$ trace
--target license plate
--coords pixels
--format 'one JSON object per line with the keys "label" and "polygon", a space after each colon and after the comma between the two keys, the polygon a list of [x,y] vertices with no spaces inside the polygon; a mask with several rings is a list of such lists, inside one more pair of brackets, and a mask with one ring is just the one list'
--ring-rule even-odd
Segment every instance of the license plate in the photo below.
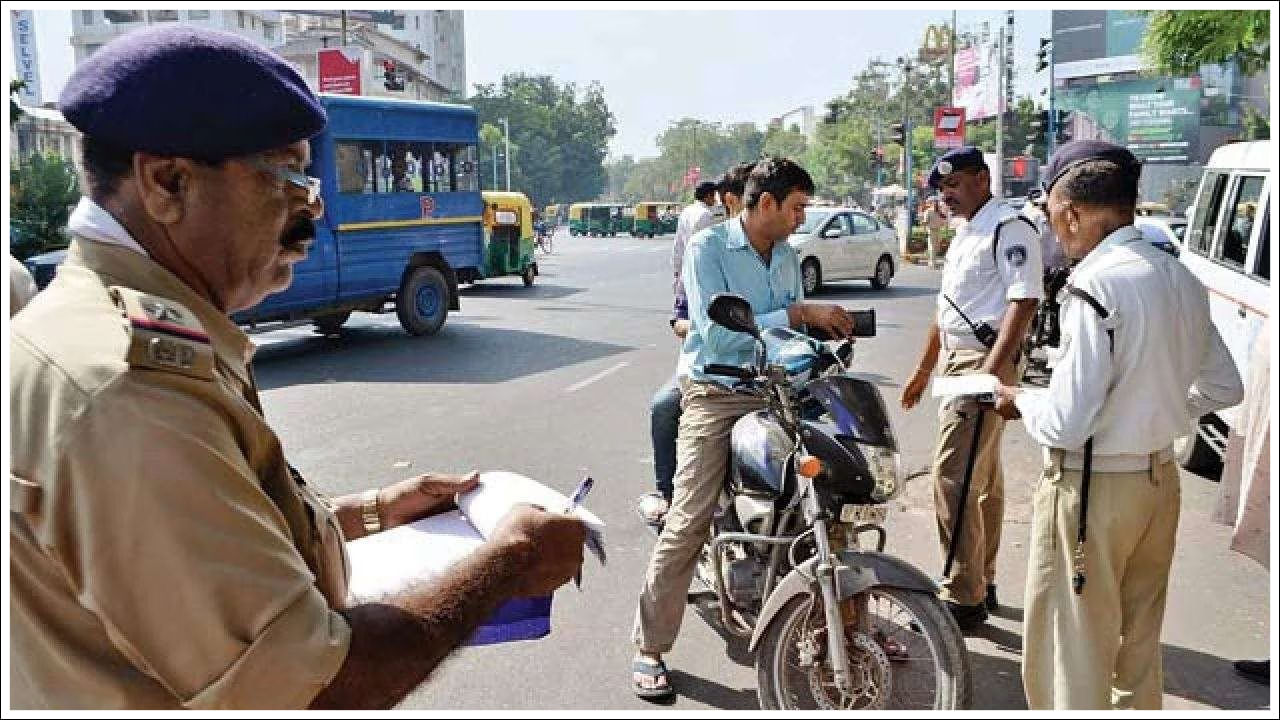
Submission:
{"label": "license plate", "polygon": [[882,525],[887,517],[888,505],[844,504],[841,509],[840,522],[858,525]]}

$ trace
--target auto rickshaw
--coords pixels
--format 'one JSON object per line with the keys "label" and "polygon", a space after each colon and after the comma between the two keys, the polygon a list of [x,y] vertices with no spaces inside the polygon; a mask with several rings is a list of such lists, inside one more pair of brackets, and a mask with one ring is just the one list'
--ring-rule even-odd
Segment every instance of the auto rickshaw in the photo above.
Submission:
{"label": "auto rickshaw", "polygon": [[659,232],[666,234],[674,233],[677,229],[679,217],[684,207],[682,203],[666,203],[661,214],[659,216]]}
{"label": "auto rickshaw", "polygon": [[601,237],[614,234],[615,230],[614,224],[615,206],[601,203],[591,203],[586,205],[586,227],[585,234],[595,237]]}
{"label": "auto rickshaw", "polygon": [[557,204],[553,204],[545,206],[542,219],[549,229],[553,230],[561,224],[561,220],[560,215],[561,205]]}
{"label": "auto rickshaw", "polygon": [[612,204],[611,216],[612,218],[612,230],[611,234],[628,233],[634,234],[634,223],[635,221],[634,210],[630,205]]}
{"label": "auto rickshaw", "polygon": [[532,286],[537,272],[537,266],[534,260],[534,235],[531,203],[523,193],[488,191],[482,193],[485,209],[483,217],[485,241],[481,278],[490,278],[505,275],[520,275],[526,287]]}
{"label": "auto rickshaw", "polygon": [[652,238],[657,234],[664,232],[660,227],[662,210],[664,203],[652,202],[640,202],[634,206],[634,224],[631,234],[636,237],[647,237]]}
{"label": "auto rickshaw", "polygon": [[571,236],[585,236],[588,232],[588,208],[593,204],[589,203],[575,203],[569,206],[568,215],[568,222]]}

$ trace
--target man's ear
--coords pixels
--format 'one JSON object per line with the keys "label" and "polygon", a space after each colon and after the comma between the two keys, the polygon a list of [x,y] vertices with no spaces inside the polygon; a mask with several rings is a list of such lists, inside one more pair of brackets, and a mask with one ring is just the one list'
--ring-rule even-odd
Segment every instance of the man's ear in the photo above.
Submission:
{"label": "man's ear", "polygon": [[183,218],[192,180],[193,163],[189,159],[160,156],[137,152],[133,155],[133,169],[138,187],[140,203],[155,222],[166,225],[177,223]]}

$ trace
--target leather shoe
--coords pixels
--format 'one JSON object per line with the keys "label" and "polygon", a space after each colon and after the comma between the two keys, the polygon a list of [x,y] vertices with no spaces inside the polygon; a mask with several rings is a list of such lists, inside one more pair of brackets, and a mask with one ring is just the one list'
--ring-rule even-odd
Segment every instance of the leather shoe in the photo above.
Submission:
{"label": "leather shoe", "polygon": [[985,606],[989,613],[994,613],[1000,608],[996,591],[996,584],[988,584],[986,589]]}
{"label": "leather shoe", "polygon": [[1269,660],[1257,661],[1247,660],[1233,661],[1233,667],[1237,673],[1246,678],[1255,682],[1265,685],[1269,685],[1270,675],[1270,665]]}
{"label": "leather shoe", "polygon": [[983,603],[972,605],[962,605],[948,601],[944,602],[962,632],[970,632],[979,628],[987,621],[988,617],[987,609]]}

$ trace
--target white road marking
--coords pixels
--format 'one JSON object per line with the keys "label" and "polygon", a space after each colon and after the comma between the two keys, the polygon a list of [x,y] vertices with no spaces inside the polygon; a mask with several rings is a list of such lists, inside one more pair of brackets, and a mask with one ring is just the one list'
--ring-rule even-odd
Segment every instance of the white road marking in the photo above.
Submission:
{"label": "white road marking", "polygon": [[598,381],[607,376],[628,366],[631,363],[623,361],[605,370],[575,384],[566,389],[565,393],[573,393]]}

